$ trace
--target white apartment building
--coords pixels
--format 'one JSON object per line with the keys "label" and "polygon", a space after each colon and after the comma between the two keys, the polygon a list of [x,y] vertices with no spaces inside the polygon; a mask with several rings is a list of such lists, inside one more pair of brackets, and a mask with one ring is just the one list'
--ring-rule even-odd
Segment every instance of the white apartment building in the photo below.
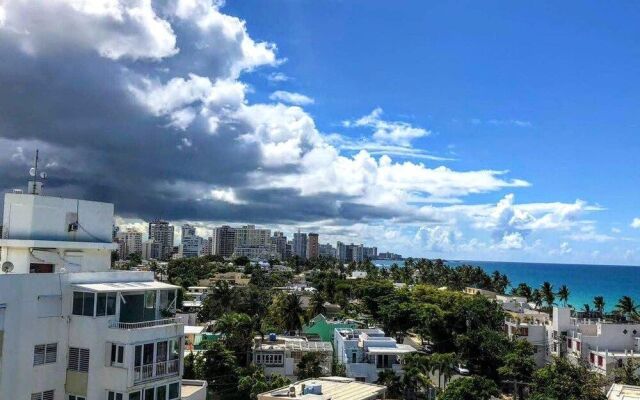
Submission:
{"label": "white apartment building", "polygon": [[161,259],[166,260],[169,258],[173,250],[174,234],[174,226],[170,225],[167,221],[155,220],[149,223],[148,234],[148,239],[160,243],[161,247]]}
{"label": "white apartment building", "polygon": [[135,254],[142,255],[142,233],[132,228],[128,228],[125,232],[119,231],[116,237],[118,241],[123,243],[123,252],[119,254],[121,259],[126,259],[130,254]]}
{"label": "white apartment building", "polygon": [[6,194],[4,202],[3,231],[0,248],[0,399],[65,400],[204,400],[206,388],[202,382],[181,382],[184,327],[173,317],[177,286],[154,281],[152,272],[119,271],[110,269],[110,255],[115,246],[112,242],[112,226],[114,209],[112,204],[27,194]]}
{"label": "white apartment building", "polygon": [[395,339],[386,336],[381,329],[360,329],[336,328],[334,336],[334,348],[337,362],[345,365],[347,376],[363,382],[376,382],[380,371],[390,369],[400,376],[403,372],[403,357],[416,351],[414,347],[404,344],[398,344]]}
{"label": "white apartment building", "polygon": [[263,368],[266,376],[277,374],[296,381],[298,370],[297,365],[305,354],[312,352],[320,353],[323,356],[321,366],[325,375],[330,375],[333,357],[333,349],[330,342],[314,341],[309,341],[305,338],[301,337],[277,336],[271,333],[269,337],[263,338],[259,336],[254,339],[253,354],[253,364]]}

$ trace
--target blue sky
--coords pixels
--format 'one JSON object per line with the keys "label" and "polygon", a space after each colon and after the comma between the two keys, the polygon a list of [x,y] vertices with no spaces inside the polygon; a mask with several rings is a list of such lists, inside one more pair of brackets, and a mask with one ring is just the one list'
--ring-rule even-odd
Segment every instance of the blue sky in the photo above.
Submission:
{"label": "blue sky", "polygon": [[[54,0],[40,9],[12,0],[0,7],[0,49],[12,56],[0,61],[0,84],[8,88],[0,98],[0,156],[5,190],[17,185],[35,147],[43,149],[53,177],[48,187],[52,194],[73,195],[115,202],[121,223],[140,227],[152,217],[195,223],[204,236],[217,223],[254,223],[290,232],[299,227],[320,232],[322,241],[360,241],[406,255],[471,259],[626,264],[640,264],[640,220],[638,180],[640,59],[640,6],[633,2],[538,2],[530,4],[502,2],[381,2],[377,1],[229,0],[225,4],[204,0],[183,0],[116,2],[120,8],[99,8],[98,3]],[[95,180],[105,174],[126,178]],[[60,26],[75,26],[74,36]],[[83,165],[82,174],[68,165]],[[135,17],[135,6],[145,18]],[[169,163],[149,162],[169,158]]]}

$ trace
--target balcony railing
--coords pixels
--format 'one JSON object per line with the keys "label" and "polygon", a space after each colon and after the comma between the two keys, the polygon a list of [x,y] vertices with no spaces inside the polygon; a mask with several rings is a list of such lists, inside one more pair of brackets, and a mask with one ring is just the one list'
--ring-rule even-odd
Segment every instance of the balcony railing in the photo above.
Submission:
{"label": "balcony railing", "polygon": [[172,360],[166,361],[134,367],[134,382],[137,383],[149,380],[161,378],[166,376],[179,375],[179,359]]}
{"label": "balcony railing", "polygon": [[166,318],[164,319],[131,323],[127,322],[111,321],[109,323],[109,328],[116,329],[123,329],[128,330],[145,328],[176,324],[178,323],[178,318]]}

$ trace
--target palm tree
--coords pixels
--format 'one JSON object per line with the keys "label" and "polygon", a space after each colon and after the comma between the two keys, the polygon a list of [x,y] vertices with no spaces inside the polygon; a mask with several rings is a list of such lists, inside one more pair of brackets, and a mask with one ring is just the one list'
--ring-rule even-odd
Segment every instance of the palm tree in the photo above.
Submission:
{"label": "palm tree", "polygon": [[587,303],[586,302],[583,306],[583,312],[588,315],[591,313],[590,305]]}
{"label": "palm tree", "polygon": [[[438,373],[438,382],[439,388],[446,387],[448,380],[453,376],[458,359],[455,353],[436,353],[431,356],[431,371],[433,374]],[[441,384],[441,378],[445,378],[442,386]]]}
{"label": "palm tree", "polygon": [[404,392],[404,398],[416,398],[418,393],[423,391],[432,386],[432,383],[429,374],[431,367],[430,362],[431,364],[430,358],[421,354],[415,353],[406,356],[404,359],[405,363],[403,370],[402,384]]}
{"label": "palm tree", "polygon": [[570,292],[567,286],[566,285],[562,285],[559,290],[557,294],[560,301],[563,301],[565,307],[567,306],[567,302],[570,294]]}
{"label": "palm tree", "polygon": [[302,303],[300,297],[297,293],[292,293],[287,295],[284,301],[283,308],[283,316],[285,327],[288,331],[294,331],[298,330],[302,328],[302,317],[304,312],[302,307]]}
{"label": "palm tree", "polygon": [[543,300],[542,299],[542,295],[539,289],[537,289],[537,288],[533,290],[531,296],[531,300],[535,305],[536,309],[540,308],[542,305]]}
{"label": "palm tree", "polygon": [[553,287],[549,282],[545,281],[542,285],[540,291],[542,298],[546,302],[548,307],[550,307],[554,304],[555,298],[554,292],[553,291]]}
{"label": "palm tree", "polygon": [[602,316],[604,313],[605,302],[603,296],[595,296],[593,302],[595,308],[598,313]]}
{"label": "palm tree", "polygon": [[310,305],[311,317],[314,317],[320,314],[326,314],[325,299],[323,295],[320,291],[315,291],[310,300]]}
{"label": "palm tree", "polygon": [[637,311],[638,306],[632,298],[628,296],[623,296],[618,302],[615,307],[617,312],[622,315],[630,319],[637,319],[638,315],[638,309]]}

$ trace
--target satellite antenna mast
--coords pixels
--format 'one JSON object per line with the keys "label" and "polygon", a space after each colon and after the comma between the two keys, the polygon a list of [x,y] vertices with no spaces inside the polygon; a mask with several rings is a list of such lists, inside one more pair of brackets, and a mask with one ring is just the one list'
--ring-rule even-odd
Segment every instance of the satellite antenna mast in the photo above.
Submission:
{"label": "satellite antenna mast", "polygon": [[39,149],[37,149],[35,158],[33,176],[34,177],[32,189],[32,194],[36,194],[37,177],[37,173],[39,154]]}
{"label": "satellite antenna mast", "polygon": [[[41,194],[42,190],[43,183],[38,181],[38,167],[39,155],[39,151],[37,148],[34,163],[34,167],[30,168],[29,173],[33,178],[33,181],[29,180],[29,188],[28,192],[34,195]],[[42,171],[39,176],[43,180],[45,180],[47,176],[46,172]]]}

